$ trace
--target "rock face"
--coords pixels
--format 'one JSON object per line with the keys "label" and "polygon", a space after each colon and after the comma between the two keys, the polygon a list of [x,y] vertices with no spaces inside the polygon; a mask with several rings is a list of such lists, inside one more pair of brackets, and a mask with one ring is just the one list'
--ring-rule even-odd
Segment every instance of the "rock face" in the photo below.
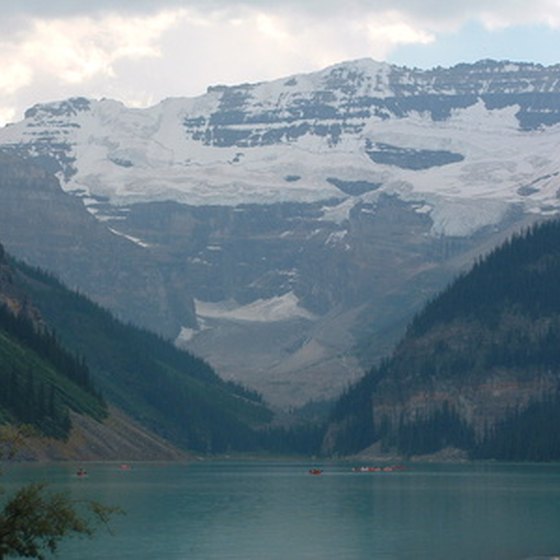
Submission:
{"label": "rock face", "polygon": [[[388,351],[417,307],[481,253],[521,226],[558,211],[560,178],[556,149],[560,135],[560,68],[489,61],[421,71],[361,60],[337,65],[314,74],[293,76],[267,83],[211,87],[205,95],[192,99],[168,99],[149,109],[128,109],[116,101],[76,98],[29,108],[24,120],[0,130],[2,152],[32,159],[59,178],[63,191],[45,174],[29,188],[11,179],[0,184],[0,235],[10,251],[59,274],[63,279],[130,320],[158,331],[206,357],[224,377],[237,379],[264,392],[269,399],[280,405],[300,404],[311,398],[329,398],[362,373],[363,367]],[[42,246],[48,242],[58,248],[47,262]]]}
{"label": "rock face", "polygon": [[[0,238],[10,253],[35,265],[53,272],[69,286],[87,293],[100,304],[113,310],[116,315],[145,327],[157,328],[159,332],[171,336],[176,332],[177,324],[194,322],[192,302],[185,278],[180,281],[169,276],[156,260],[139,247],[114,234],[85,210],[81,202],[63,192],[58,181],[52,174],[37,166],[3,154],[0,158]],[[174,284],[172,290],[167,284]]]}

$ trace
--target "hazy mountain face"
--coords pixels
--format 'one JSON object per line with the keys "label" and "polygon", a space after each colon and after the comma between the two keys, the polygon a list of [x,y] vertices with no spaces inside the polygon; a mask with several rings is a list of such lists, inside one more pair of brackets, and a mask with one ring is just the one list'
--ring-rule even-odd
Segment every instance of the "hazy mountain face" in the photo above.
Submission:
{"label": "hazy mountain face", "polygon": [[[25,224],[23,237],[9,234],[17,226],[0,228],[8,249],[56,272],[124,316],[169,336],[206,357],[222,375],[248,383],[279,404],[301,403],[308,399],[333,396],[375,358],[387,351],[417,307],[477,255],[523,224],[557,211],[560,170],[555,152],[560,136],[560,68],[487,61],[448,69],[412,70],[363,60],[334,66],[321,72],[257,84],[209,88],[207,94],[194,99],[168,99],[149,109],[129,109],[116,101],[76,99],[31,107],[23,121],[0,130],[2,151],[31,158],[58,177],[63,193],[50,180],[38,181],[33,197],[15,182],[0,188],[0,196],[18,203],[1,205],[2,223]],[[52,239],[53,222],[66,233],[76,221],[89,225]],[[57,259],[43,256],[44,235],[57,247]],[[361,351],[363,340],[369,340],[367,352]]]}

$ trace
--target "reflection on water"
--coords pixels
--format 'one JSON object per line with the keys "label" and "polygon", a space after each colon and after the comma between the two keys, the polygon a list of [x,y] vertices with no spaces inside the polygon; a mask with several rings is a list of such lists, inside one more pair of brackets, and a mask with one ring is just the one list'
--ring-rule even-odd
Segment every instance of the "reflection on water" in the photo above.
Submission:
{"label": "reflection on water", "polygon": [[76,467],[10,466],[2,480],[7,487],[29,480],[48,480],[55,489],[67,488],[78,498],[87,497],[124,508],[128,515],[114,519],[115,536],[101,532],[91,541],[77,539],[64,543],[59,555],[60,560],[155,560],[283,560],[287,559],[402,560],[515,560],[544,558],[560,551],[560,469],[555,465],[489,465],[415,466],[402,472],[380,473],[354,473],[348,465],[322,465],[324,472],[319,476],[309,476],[307,463],[263,463],[202,462],[190,464],[136,464],[125,470],[110,464],[88,465],[88,478],[75,477]]}

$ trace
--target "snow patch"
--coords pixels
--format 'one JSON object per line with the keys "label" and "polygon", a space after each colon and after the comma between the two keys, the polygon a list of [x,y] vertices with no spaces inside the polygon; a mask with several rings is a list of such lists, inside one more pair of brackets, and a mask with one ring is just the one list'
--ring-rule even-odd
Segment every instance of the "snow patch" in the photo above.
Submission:
{"label": "snow patch", "polygon": [[[342,231],[337,231],[330,233],[325,242],[326,246],[337,246],[341,244],[346,237],[348,232],[345,230],[340,230]],[[345,244],[345,248],[349,249],[351,247],[347,244]]]}
{"label": "snow patch", "polygon": [[196,315],[205,319],[216,319],[236,321],[261,322],[276,322],[299,318],[312,320],[315,316],[299,305],[299,300],[292,291],[286,294],[268,299],[259,299],[246,305],[240,305],[234,300],[225,300],[218,302],[206,302],[199,300],[195,300]]}
{"label": "snow patch", "polygon": [[143,247],[144,248],[149,248],[151,245],[145,242],[140,239],[123,233],[110,227],[108,229],[114,234],[118,236],[123,237],[139,246]]}
{"label": "snow patch", "polygon": [[[345,114],[350,98],[397,96],[392,86],[409,84],[413,93],[442,92],[443,85],[426,81],[428,76],[365,59],[333,66],[320,72],[234,88],[212,88],[208,94],[192,99],[169,99],[147,109],[130,109],[115,101],[74,100],[34,107],[21,122],[0,129],[0,145],[8,149],[55,157],[65,169],[57,175],[64,190],[74,194],[81,191],[84,204],[100,222],[107,215],[95,207],[101,196],[109,204],[119,206],[142,202],[170,201],[199,206],[341,201],[337,206],[323,206],[323,219],[342,225],[356,202],[371,200],[371,192],[349,199],[327,180],[333,177],[350,182],[359,180],[381,185],[374,195],[391,194],[408,203],[430,199],[430,208],[415,211],[432,215],[435,233],[452,235],[467,230],[473,214],[462,201],[475,200],[481,209],[473,222],[479,226],[490,225],[502,212],[498,203],[518,204],[528,212],[553,212],[558,205],[557,193],[560,183],[557,148],[560,142],[560,124],[529,131],[519,129],[518,106],[490,110],[481,99],[470,107],[452,110],[449,119],[434,121],[430,113],[410,112],[401,119],[389,113]],[[367,156],[367,143],[423,152],[445,151],[460,154],[464,160],[423,169],[400,168],[389,163],[377,164]],[[248,117],[230,125],[208,125],[212,116],[220,113],[228,90],[245,96],[242,109]],[[215,133],[251,134],[256,138],[279,138],[241,147],[234,145],[214,145],[204,139]],[[504,64],[499,68],[489,65],[489,81],[479,84],[481,93],[499,72],[520,73],[524,65]],[[305,110],[307,102],[315,103],[327,91],[330,101],[326,103],[324,116],[310,116]],[[539,183],[539,192],[524,197],[521,187],[533,184],[540,177],[551,177]],[[532,80],[520,80],[519,91],[528,90]],[[185,120],[196,122],[191,126],[198,135],[185,129]],[[282,133],[283,127],[297,130],[292,136]],[[338,129],[336,141],[328,130]],[[302,179],[287,182],[286,175]],[[270,111],[274,119],[250,117],[264,117]]]}
{"label": "snow patch", "polygon": [[430,214],[433,224],[431,231],[432,234],[437,236],[441,235],[463,237],[470,236],[480,229],[486,226],[497,224],[505,218],[507,213],[511,206],[501,201],[487,201],[483,204],[478,204],[470,200],[445,200],[435,204]]}
{"label": "snow patch", "polygon": [[179,346],[184,343],[190,342],[199,331],[188,327],[181,327],[179,334],[176,338],[175,343]]}
{"label": "snow patch", "polygon": [[322,208],[323,215],[322,218],[324,221],[328,221],[333,222],[339,225],[343,224],[345,221],[349,220],[350,212],[356,204],[356,200],[352,198],[348,198],[341,203],[335,206],[326,206]]}
{"label": "snow patch", "polygon": [[430,213],[433,209],[433,207],[428,204],[424,204],[422,205],[414,208],[414,211],[418,214],[430,214]]}

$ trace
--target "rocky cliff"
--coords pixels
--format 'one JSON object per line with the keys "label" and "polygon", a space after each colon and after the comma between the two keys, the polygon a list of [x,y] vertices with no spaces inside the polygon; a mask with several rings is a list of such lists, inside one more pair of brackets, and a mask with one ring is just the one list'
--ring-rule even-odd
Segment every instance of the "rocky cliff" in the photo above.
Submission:
{"label": "rocky cliff", "polygon": [[0,155],[0,236],[7,250],[21,259],[55,273],[69,286],[87,293],[99,303],[110,308],[120,317],[142,326],[149,326],[169,336],[175,334],[178,324],[189,324],[194,322],[193,303],[185,277],[178,279],[166,274],[165,268],[145,251],[112,232],[87,212],[80,201],[64,193],[55,175],[33,162],[6,155]]}

